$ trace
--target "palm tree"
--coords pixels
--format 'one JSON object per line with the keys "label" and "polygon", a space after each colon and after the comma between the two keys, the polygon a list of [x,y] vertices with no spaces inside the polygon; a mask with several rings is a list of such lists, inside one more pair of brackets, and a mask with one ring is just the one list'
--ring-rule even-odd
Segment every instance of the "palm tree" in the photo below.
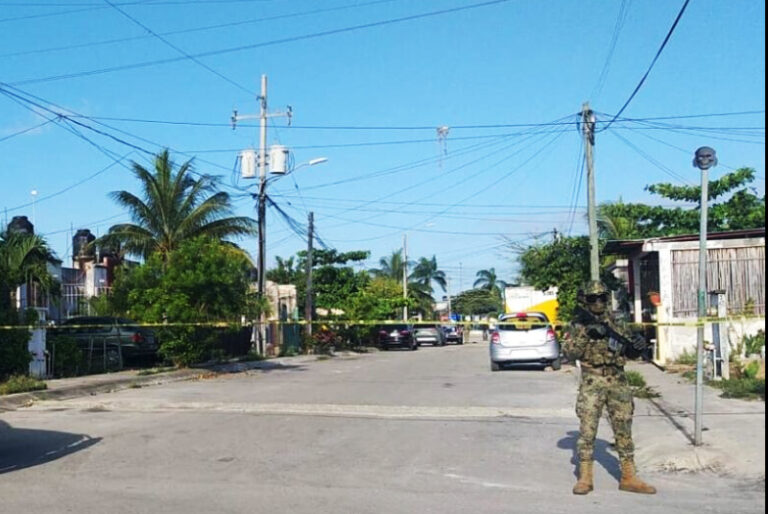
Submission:
{"label": "palm tree", "polygon": [[639,233],[639,229],[637,221],[628,217],[618,216],[612,213],[610,208],[613,204],[608,203],[597,206],[597,218],[598,234],[601,239],[616,240],[637,238]]}
{"label": "palm tree", "polygon": [[292,256],[286,259],[276,256],[277,267],[269,270],[267,272],[266,278],[278,284],[292,284],[296,282],[297,276],[300,272],[299,266],[294,261],[294,257]]}
{"label": "palm tree", "polygon": [[416,282],[421,284],[431,292],[433,292],[432,283],[436,283],[445,292],[447,289],[447,281],[445,272],[438,269],[436,258],[433,254],[431,260],[423,257],[419,259],[410,278]]}
{"label": "palm tree", "polygon": [[192,176],[191,159],[175,169],[167,148],[154,158],[154,170],[150,171],[138,163],[133,163],[133,173],[140,182],[143,199],[127,191],[114,191],[110,196],[129,211],[134,223],[120,224],[111,227],[108,234],[98,240],[96,244],[113,245],[120,244],[127,253],[146,257],[158,251],[164,259],[184,241],[200,236],[208,236],[216,239],[255,234],[256,222],[252,218],[231,216],[232,210],[230,198],[227,193],[217,190],[217,180],[209,175]]}
{"label": "palm tree", "polygon": [[13,231],[6,229],[0,233],[0,313],[8,313],[15,303],[14,299],[16,287],[26,283],[38,283],[46,290],[50,290],[56,282],[53,276],[48,272],[47,263],[54,256],[44,239],[36,235]]}
{"label": "palm tree", "polygon": [[472,287],[483,289],[490,291],[496,291],[501,296],[504,289],[508,284],[504,281],[498,278],[494,268],[479,270],[476,274],[477,278]]}
{"label": "palm tree", "polygon": [[370,270],[371,274],[376,277],[383,277],[402,280],[404,270],[403,253],[395,249],[389,257],[382,257],[379,261],[379,268]]}

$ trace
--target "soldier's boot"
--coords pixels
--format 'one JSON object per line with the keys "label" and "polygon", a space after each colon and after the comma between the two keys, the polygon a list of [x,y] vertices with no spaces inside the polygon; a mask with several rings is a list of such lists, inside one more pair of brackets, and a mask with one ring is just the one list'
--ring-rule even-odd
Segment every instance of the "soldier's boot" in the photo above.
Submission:
{"label": "soldier's boot", "polygon": [[623,460],[621,463],[621,478],[619,486],[619,490],[630,492],[645,494],[656,494],[656,488],[646,483],[637,477],[633,461],[629,460]]}
{"label": "soldier's boot", "polygon": [[573,494],[580,495],[585,495],[593,490],[593,461],[584,461],[579,463],[579,477],[577,482],[573,488]]}

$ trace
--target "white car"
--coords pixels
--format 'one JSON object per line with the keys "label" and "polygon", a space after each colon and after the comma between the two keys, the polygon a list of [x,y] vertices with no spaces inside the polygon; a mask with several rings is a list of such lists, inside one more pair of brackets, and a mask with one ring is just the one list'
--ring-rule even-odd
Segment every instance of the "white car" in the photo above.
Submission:
{"label": "white car", "polygon": [[492,371],[499,371],[504,365],[516,363],[523,364],[540,364],[544,366],[551,366],[554,371],[561,368],[560,346],[553,327],[545,314],[540,312],[523,312],[514,314],[507,314],[500,316],[497,326],[490,333],[490,362]]}

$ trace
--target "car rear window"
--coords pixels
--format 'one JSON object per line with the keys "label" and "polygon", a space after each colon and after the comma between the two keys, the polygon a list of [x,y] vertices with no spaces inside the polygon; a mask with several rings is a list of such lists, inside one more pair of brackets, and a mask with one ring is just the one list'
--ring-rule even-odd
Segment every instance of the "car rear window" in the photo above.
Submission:
{"label": "car rear window", "polygon": [[538,315],[531,315],[527,316],[517,315],[516,316],[505,318],[501,320],[497,328],[503,331],[522,331],[548,328],[548,322]]}

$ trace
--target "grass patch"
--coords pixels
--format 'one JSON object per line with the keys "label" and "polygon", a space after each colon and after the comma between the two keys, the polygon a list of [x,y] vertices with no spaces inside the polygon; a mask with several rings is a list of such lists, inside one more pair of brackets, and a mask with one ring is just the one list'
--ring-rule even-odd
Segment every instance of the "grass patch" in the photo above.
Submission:
{"label": "grass patch", "polygon": [[168,372],[178,369],[172,366],[168,366],[166,367],[159,367],[147,369],[140,370],[137,374],[137,376],[148,376]]}
{"label": "grass patch", "polygon": [[761,379],[744,377],[742,378],[725,380],[708,382],[708,385],[723,390],[722,398],[733,398],[759,400],[765,401],[765,380]]}
{"label": "grass patch", "polygon": [[42,390],[46,389],[47,387],[46,383],[37,379],[31,377],[19,375],[9,377],[5,382],[0,383],[0,395],[5,395],[19,393]]}
{"label": "grass patch", "polygon": [[661,396],[659,393],[647,384],[643,375],[636,371],[630,370],[625,372],[625,376],[632,391],[634,397],[647,399],[652,398],[657,398]]}
{"label": "grass patch", "polygon": [[678,365],[685,366],[695,366],[697,363],[697,356],[695,352],[690,352],[686,349],[675,359],[674,363]]}

